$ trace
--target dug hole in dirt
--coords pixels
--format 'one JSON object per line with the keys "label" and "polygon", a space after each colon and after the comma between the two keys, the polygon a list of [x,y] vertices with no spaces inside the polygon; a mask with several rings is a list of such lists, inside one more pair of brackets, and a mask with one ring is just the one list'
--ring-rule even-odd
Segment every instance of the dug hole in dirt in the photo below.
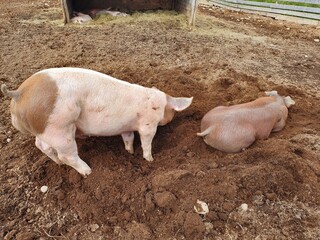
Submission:
{"label": "dug hole in dirt", "polygon": [[[59,166],[42,154],[34,145],[34,137],[19,133],[12,127],[10,117],[10,99],[1,95],[0,106],[0,179],[1,183],[0,206],[0,238],[21,240],[36,239],[301,239],[320,239],[320,183],[320,120],[320,45],[318,41],[320,32],[316,26],[305,26],[253,15],[233,12],[213,7],[199,6],[195,29],[189,29],[186,16],[169,11],[135,13],[125,19],[109,18],[84,25],[62,25],[62,12],[58,1],[4,1],[0,3],[1,12],[0,19],[0,82],[15,90],[26,78],[39,70],[52,67],[82,67],[96,70],[130,82],[149,87],[154,86],[173,96],[194,97],[194,102],[188,109],[178,114],[170,124],[159,128],[153,142],[154,162],[149,163],[143,159],[139,138],[135,138],[135,154],[131,155],[125,150],[120,136],[78,139],[79,156],[86,161],[93,170],[92,174],[85,179],[69,166]],[[268,139],[257,141],[245,151],[237,154],[227,154],[210,148],[195,134],[199,131],[201,117],[214,106],[235,104],[251,101],[270,90],[276,90],[282,95],[290,95],[296,103],[289,111],[286,127],[278,133],[272,133]],[[209,213],[204,216],[197,214],[193,208],[198,199],[208,204]],[[39,190],[43,186],[49,186],[45,194]]]}

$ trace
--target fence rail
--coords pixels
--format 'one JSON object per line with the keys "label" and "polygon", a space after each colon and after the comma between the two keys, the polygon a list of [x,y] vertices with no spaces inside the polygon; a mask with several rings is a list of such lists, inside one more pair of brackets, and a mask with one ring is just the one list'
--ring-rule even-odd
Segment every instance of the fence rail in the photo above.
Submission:
{"label": "fence rail", "polygon": [[280,0],[273,3],[261,1],[247,0],[207,0],[214,5],[234,10],[247,12],[252,13],[256,13],[262,15],[273,17],[277,19],[280,19],[298,22],[307,24],[311,24],[320,25],[320,0]]}

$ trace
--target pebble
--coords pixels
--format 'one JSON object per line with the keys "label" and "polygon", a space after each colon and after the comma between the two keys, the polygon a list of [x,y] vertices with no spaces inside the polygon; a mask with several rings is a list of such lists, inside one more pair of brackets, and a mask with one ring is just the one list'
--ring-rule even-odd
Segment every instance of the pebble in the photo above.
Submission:
{"label": "pebble", "polygon": [[11,141],[10,137],[9,139],[8,137],[6,141],[8,142],[6,143],[8,143],[12,142]]}
{"label": "pebble", "polygon": [[209,222],[206,222],[204,223],[207,235],[209,232],[210,234],[210,232],[213,228],[213,224]]}
{"label": "pebble", "polygon": [[127,211],[125,212],[124,213],[124,218],[127,222],[128,221],[130,220],[132,215],[131,214],[131,213]]}
{"label": "pebble", "polygon": [[314,42],[320,42],[320,39],[314,39]]}
{"label": "pebble", "polygon": [[197,200],[197,204],[194,207],[194,209],[198,214],[207,215],[205,214],[209,213],[209,208],[207,204],[208,203],[202,202],[204,201]]}
{"label": "pebble", "polygon": [[266,195],[267,199],[271,200],[269,201],[273,201],[277,200],[277,195],[274,193],[267,193]]}
{"label": "pebble", "polygon": [[42,186],[40,189],[40,190],[42,193],[46,193],[48,190],[48,186]]}
{"label": "pebble", "polygon": [[244,203],[240,205],[239,209],[244,212],[248,210],[248,204]]}
{"label": "pebble", "polygon": [[224,220],[222,221],[226,221],[228,219],[228,215],[225,213],[218,212],[218,215],[219,219]]}
{"label": "pebble", "polygon": [[215,162],[211,162],[213,163],[209,163],[208,166],[211,170],[212,169],[218,168],[218,164]]}
{"label": "pebble", "polygon": [[201,178],[205,177],[206,173],[202,171],[198,171],[196,174],[197,177]]}
{"label": "pebble", "polygon": [[99,230],[99,225],[97,224],[92,224],[91,225],[90,224],[88,228],[91,232],[95,232],[98,228]]}
{"label": "pebble", "polygon": [[226,203],[223,203],[222,207],[226,212],[230,212],[234,209],[234,205],[233,204],[229,202],[224,202]]}

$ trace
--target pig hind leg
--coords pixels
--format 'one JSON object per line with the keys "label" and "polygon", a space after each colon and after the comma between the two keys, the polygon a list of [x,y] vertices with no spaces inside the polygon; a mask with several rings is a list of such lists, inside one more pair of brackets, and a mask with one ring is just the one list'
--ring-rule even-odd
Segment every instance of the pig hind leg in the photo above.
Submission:
{"label": "pig hind leg", "polygon": [[[58,157],[61,162],[72,167],[82,175],[85,177],[91,173],[91,169],[78,155],[78,151],[75,139],[75,132],[76,128],[73,124],[65,128],[56,128],[52,126],[47,129],[46,130],[48,134],[43,136],[46,142],[54,148],[57,152]],[[53,132],[55,134],[49,134]]]}
{"label": "pig hind leg", "polygon": [[121,134],[123,141],[125,145],[125,149],[131,154],[135,153],[134,152],[133,144],[134,140],[134,132],[126,132]]}
{"label": "pig hind leg", "polygon": [[247,148],[255,141],[255,131],[249,127],[244,127],[236,126],[238,127],[232,130],[223,128],[218,131],[215,132],[213,131],[209,134],[205,140],[207,144],[219,150],[230,153],[234,153],[239,152],[246,149]]}
{"label": "pig hind leg", "polygon": [[155,126],[151,125],[146,125],[140,129],[139,128],[139,133],[142,147],[143,151],[143,156],[146,160],[150,162],[153,161],[152,152],[152,141],[155,135],[157,129],[157,125]]}
{"label": "pig hind leg", "polygon": [[57,151],[49,145],[40,139],[41,138],[36,137],[35,146],[39,149],[51,159],[56,163],[59,165],[63,164],[62,163],[58,157]]}

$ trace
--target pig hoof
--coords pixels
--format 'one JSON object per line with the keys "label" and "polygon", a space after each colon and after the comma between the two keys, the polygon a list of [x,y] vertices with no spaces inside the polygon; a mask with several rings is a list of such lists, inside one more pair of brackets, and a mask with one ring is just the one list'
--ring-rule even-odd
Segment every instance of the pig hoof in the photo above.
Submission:
{"label": "pig hoof", "polygon": [[92,171],[90,167],[89,169],[87,169],[83,171],[79,172],[85,179],[86,177],[87,179],[88,175],[90,175]]}
{"label": "pig hoof", "polygon": [[153,157],[152,156],[144,158],[149,162],[152,162],[153,161]]}
{"label": "pig hoof", "polygon": [[130,154],[134,154],[134,150],[132,149],[126,149]]}

